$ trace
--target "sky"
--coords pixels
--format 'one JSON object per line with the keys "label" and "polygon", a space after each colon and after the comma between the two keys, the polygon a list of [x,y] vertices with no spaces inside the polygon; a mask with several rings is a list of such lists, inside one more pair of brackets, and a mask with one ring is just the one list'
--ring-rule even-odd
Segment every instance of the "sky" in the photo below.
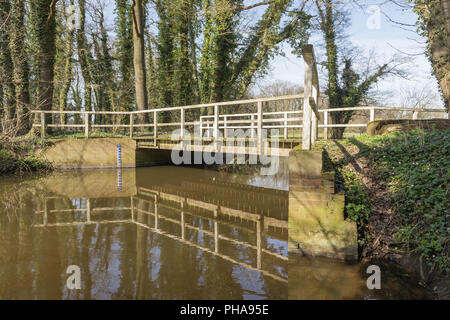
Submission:
{"label": "sky", "polygon": [[[387,0],[360,0],[359,5],[351,7],[351,23],[348,33],[348,40],[368,57],[371,52],[375,55],[375,62],[379,64],[390,60],[394,54],[410,53],[414,56],[407,56],[408,63],[403,66],[408,72],[408,79],[397,77],[388,77],[378,82],[375,88],[377,95],[382,98],[379,103],[385,106],[405,106],[405,91],[427,91],[434,97],[432,105],[424,107],[435,108],[444,107],[439,93],[437,81],[431,72],[431,65],[424,53],[425,49],[425,39],[419,36],[414,27],[406,28],[390,21],[389,19],[406,24],[416,24],[417,16],[411,9],[405,10]],[[303,59],[291,54],[291,49],[288,44],[283,44],[282,49],[284,56],[277,56],[270,62],[270,71],[267,76],[256,83],[255,90],[276,81],[288,81],[295,84],[303,85],[304,76]],[[105,0],[108,24],[113,27],[114,21],[114,2]],[[323,74],[319,74],[322,88],[326,82]],[[323,60],[324,56],[317,55],[321,52],[317,49],[316,56],[318,60]],[[376,15],[376,8],[380,8],[379,25]],[[315,45],[318,35],[312,37],[311,43]],[[248,0],[246,4],[256,3],[261,0]],[[407,0],[396,0],[399,2]]]}
{"label": "sky", "polygon": [[[417,34],[414,27],[406,28],[392,22],[388,19],[408,24],[415,24],[418,16],[411,10],[401,11],[398,6],[391,4],[380,5],[380,16],[379,25],[373,22],[373,11],[365,12],[370,9],[370,5],[387,1],[360,1],[369,3],[361,8],[355,6],[351,12],[351,25],[348,35],[348,40],[368,55],[372,50],[375,54],[375,58],[378,63],[386,62],[395,54],[403,55],[402,53],[414,54],[414,56],[407,56],[408,63],[404,66],[408,71],[408,79],[397,77],[389,77],[378,82],[375,89],[382,94],[381,104],[387,106],[400,106],[404,102],[405,89],[417,91],[425,89],[431,92],[435,97],[433,105],[428,107],[444,107],[439,94],[437,81],[431,73],[431,65],[424,53],[425,49],[425,39]],[[274,81],[289,81],[295,83],[303,84],[303,60],[290,53],[291,49],[287,46],[284,46],[285,57],[279,56],[272,61],[271,73],[258,85],[264,85]],[[324,85],[323,74],[320,78],[322,88]],[[325,59],[316,53],[317,60]]]}

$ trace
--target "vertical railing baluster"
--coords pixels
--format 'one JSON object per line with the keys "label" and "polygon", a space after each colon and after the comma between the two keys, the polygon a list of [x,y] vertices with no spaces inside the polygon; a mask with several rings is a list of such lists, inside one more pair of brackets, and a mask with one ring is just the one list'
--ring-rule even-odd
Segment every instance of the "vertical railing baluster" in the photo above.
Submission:
{"label": "vertical railing baluster", "polygon": [[287,139],[287,135],[288,129],[287,127],[288,123],[287,119],[288,121],[288,116],[286,112],[284,114],[284,136],[283,134],[284,139]]}
{"label": "vertical railing baluster", "polygon": [[219,107],[220,106],[216,105],[214,107],[214,117],[213,130],[213,134],[215,149],[217,150],[218,145],[217,142],[219,135]]}
{"label": "vertical railing baluster", "polygon": [[224,118],[224,122],[223,120],[224,126],[223,125],[224,130],[224,137],[226,140],[227,136],[227,117],[225,114]]}
{"label": "vertical railing baluster", "polygon": [[328,138],[328,112],[326,111],[324,111],[324,139],[327,140]]}
{"label": "vertical railing baluster", "polygon": [[180,140],[184,141],[184,137],[185,121],[185,111],[182,107],[180,110]]}
{"label": "vertical railing baluster", "polygon": [[[134,124],[134,117],[133,113],[130,113],[130,127],[129,125],[130,131],[130,138],[133,138]],[[147,118],[146,116],[145,118]]]}
{"label": "vertical railing baluster", "polygon": [[254,116],[252,113],[251,118],[251,126],[250,131],[251,129],[250,135],[251,139],[254,139],[254,132],[255,134],[254,130],[255,132],[254,127]]}
{"label": "vertical railing baluster", "polygon": [[41,138],[43,138],[44,139],[46,135],[46,128],[45,117],[45,113],[43,112],[40,113],[41,119]]}
{"label": "vertical railing baluster", "polygon": [[262,152],[263,145],[262,136],[262,126],[263,120],[262,105],[262,101],[258,101],[257,104],[257,150],[258,154]]}
{"label": "vertical railing baluster", "polygon": [[153,113],[154,117],[153,122],[153,130],[154,144],[155,148],[157,145],[157,132],[158,124],[157,113],[155,110]]}
{"label": "vertical railing baluster", "polygon": [[85,129],[85,138],[88,138],[89,136],[89,113],[85,112],[84,111],[84,115]]}
{"label": "vertical railing baluster", "polygon": [[375,119],[375,110],[376,109],[372,108],[370,110],[370,122],[374,121]]}

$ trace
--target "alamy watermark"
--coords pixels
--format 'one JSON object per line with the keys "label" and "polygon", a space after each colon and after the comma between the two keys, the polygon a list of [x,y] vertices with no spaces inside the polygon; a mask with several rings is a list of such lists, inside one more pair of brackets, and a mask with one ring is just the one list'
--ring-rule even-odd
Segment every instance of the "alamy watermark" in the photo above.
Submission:
{"label": "alamy watermark", "polygon": [[381,270],[379,266],[375,265],[371,265],[367,267],[366,273],[371,275],[367,278],[366,284],[368,289],[370,290],[377,289],[381,289]]}
{"label": "alamy watermark", "polygon": [[67,280],[66,283],[67,288],[71,290],[80,290],[81,288],[81,271],[79,266],[75,265],[71,265],[67,268],[66,273],[70,275]]}
{"label": "alamy watermark", "polygon": [[381,10],[379,6],[375,5],[371,5],[367,7],[366,11],[369,15],[368,20],[367,18],[366,24],[367,28],[372,30],[374,29],[378,30],[381,29]]}

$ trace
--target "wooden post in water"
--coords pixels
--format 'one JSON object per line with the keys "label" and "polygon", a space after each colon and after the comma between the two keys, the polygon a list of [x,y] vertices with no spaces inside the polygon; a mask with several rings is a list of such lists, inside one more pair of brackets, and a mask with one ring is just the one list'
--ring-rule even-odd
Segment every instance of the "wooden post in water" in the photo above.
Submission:
{"label": "wooden post in water", "polygon": [[85,138],[88,138],[89,136],[89,113],[84,112],[86,113],[84,113],[85,130]]}
{"label": "wooden post in water", "polygon": [[130,138],[133,138],[134,124],[134,118],[133,113],[130,113]]}
{"label": "wooden post in water", "polygon": [[43,112],[40,113],[41,119],[41,138],[43,138],[44,139],[46,135],[46,129],[45,125],[46,127],[45,120],[45,113]]}

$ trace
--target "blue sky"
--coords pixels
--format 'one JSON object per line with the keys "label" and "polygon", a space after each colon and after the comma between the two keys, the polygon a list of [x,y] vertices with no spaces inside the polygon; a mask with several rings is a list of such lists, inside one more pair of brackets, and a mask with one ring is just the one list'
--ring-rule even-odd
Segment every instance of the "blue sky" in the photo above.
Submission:
{"label": "blue sky", "polygon": [[[396,106],[400,105],[405,100],[401,94],[405,88],[413,88],[418,91],[426,88],[436,97],[434,105],[428,107],[443,107],[443,103],[439,97],[437,82],[431,72],[431,65],[423,53],[425,49],[425,39],[419,36],[415,31],[415,27],[406,28],[389,21],[383,12],[392,20],[414,25],[418,18],[412,10],[401,10],[393,4],[385,4],[380,6],[381,12],[380,29],[371,29],[366,26],[370,13],[365,12],[369,5],[377,4],[383,1],[367,1],[362,9],[356,6],[351,11],[351,25],[348,35],[350,41],[368,55],[372,49],[375,54],[375,60],[380,63],[388,60],[395,54],[402,54],[397,50],[415,55],[407,57],[408,63],[404,66],[408,72],[408,79],[397,77],[389,77],[380,81],[377,85],[376,90],[381,93],[384,98],[381,104]],[[277,80],[303,84],[303,60],[291,54],[289,46],[284,46],[285,57],[278,57],[273,60],[270,75],[259,83],[264,85]],[[318,55],[318,59],[324,58]],[[322,86],[324,81],[322,76]]]}

